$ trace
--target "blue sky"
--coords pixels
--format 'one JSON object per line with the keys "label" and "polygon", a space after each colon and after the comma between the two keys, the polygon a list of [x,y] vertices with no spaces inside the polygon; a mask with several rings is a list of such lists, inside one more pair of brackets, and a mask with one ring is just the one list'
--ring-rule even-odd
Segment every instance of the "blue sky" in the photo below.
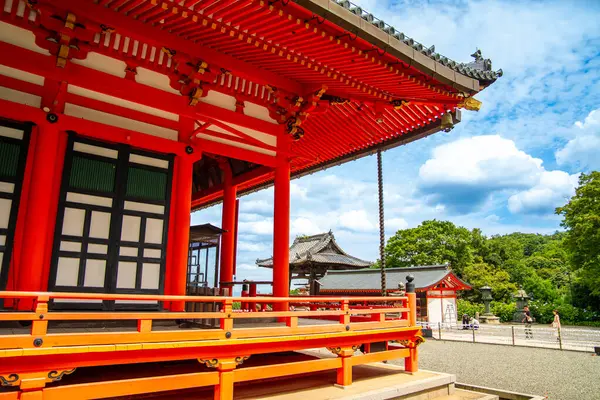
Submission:
{"label": "blue sky", "polygon": [[[362,7],[427,47],[435,43],[436,51],[459,62],[468,62],[476,47],[481,49],[484,57],[492,60],[494,69],[503,68],[504,76],[476,97],[484,103],[481,112],[463,112],[463,121],[449,133],[441,133],[384,153],[384,164],[386,235],[391,236],[398,229],[416,226],[425,219],[444,219],[471,228],[479,227],[488,235],[515,231],[549,233],[559,229],[560,220],[554,213],[554,208],[565,203],[574,192],[579,173],[600,169],[600,1],[436,1],[411,1],[353,0]],[[350,254],[369,260],[378,258],[378,230],[376,160],[371,156],[293,181],[292,185],[290,242],[297,234],[313,234],[333,230],[337,240]],[[255,259],[270,257],[272,253],[272,225],[273,189],[241,197],[237,279],[270,279],[271,271],[255,267]],[[192,223],[220,223],[221,206],[193,213]]]}

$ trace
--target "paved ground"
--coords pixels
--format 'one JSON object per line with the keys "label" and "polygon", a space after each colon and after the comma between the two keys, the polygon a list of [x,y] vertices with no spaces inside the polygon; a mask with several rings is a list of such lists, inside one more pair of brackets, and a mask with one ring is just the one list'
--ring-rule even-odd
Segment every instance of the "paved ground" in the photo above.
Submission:
{"label": "paved ground", "polygon": [[[442,330],[442,339],[473,342],[473,333],[475,333],[476,342],[484,343],[505,344],[513,344],[513,334],[514,336],[514,343],[518,346],[543,347],[556,349],[560,348],[555,330],[545,326],[535,325],[532,329],[533,338],[527,339],[525,336],[525,329],[523,325],[482,325],[478,331],[464,330],[455,328]],[[595,346],[600,346],[600,332],[597,328],[565,327],[562,331],[562,341],[563,349],[589,352],[593,352]],[[434,338],[439,339],[439,330],[435,329],[432,331]]]}
{"label": "paved ground", "polygon": [[600,357],[593,356],[589,353],[497,345],[430,340],[420,346],[420,367],[429,370],[455,374],[459,382],[539,395],[547,395],[549,400],[600,400]]}

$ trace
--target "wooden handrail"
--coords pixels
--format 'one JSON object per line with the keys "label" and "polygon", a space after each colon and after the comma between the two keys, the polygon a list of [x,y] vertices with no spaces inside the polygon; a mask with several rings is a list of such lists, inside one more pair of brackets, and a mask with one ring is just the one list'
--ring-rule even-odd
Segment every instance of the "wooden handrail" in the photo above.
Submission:
{"label": "wooden handrail", "polygon": [[240,297],[218,296],[190,296],[156,295],[120,294],[86,293],[56,292],[34,292],[12,291],[0,291],[0,298],[26,298],[33,299],[37,298],[60,299],[97,300],[164,301],[207,302],[212,302],[223,303],[227,302],[274,303],[286,303],[290,302],[299,303],[318,303],[335,302],[337,303],[345,301],[352,302],[395,302],[408,300],[408,297],[373,297],[369,296],[331,297],[323,297],[319,296],[307,297]]}
{"label": "wooden handrail", "polygon": [[[124,294],[67,293],[0,291],[0,298],[31,299],[35,307],[34,311],[8,311],[0,313],[0,321],[31,321],[31,333],[23,335],[0,335],[0,349],[31,349],[41,346],[45,347],[142,343],[163,343],[196,340],[232,340],[246,338],[268,338],[326,333],[336,335],[343,333],[368,330],[381,331],[389,328],[400,329],[416,326],[416,305],[414,292],[405,297],[251,297],[191,296],[136,295]],[[103,300],[129,300],[199,302],[221,303],[220,310],[200,312],[194,311],[124,311],[49,311],[49,302],[58,299]],[[95,320],[114,321],[132,320],[137,322],[137,332],[122,330],[98,333],[90,332],[54,333],[48,332],[48,324],[52,321],[91,321]],[[211,329],[173,330],[153,330],[153,322],[161,320],[189,320],[210,319],[218,321],[218,326]],[[234,302],[263,303],[289,302],[311,304],[311,310],[265,311],[232,310]],[[233,326],[236,319],[255,319],[260,318],[276,318],[285,322],[285,326],[270,326],[246,328]],[[327,324],[311,324],[299,326],[298,318],[336,319],[339,323]],[[366,307],[352,308],[350,303],[388,303],[388,307]]]}

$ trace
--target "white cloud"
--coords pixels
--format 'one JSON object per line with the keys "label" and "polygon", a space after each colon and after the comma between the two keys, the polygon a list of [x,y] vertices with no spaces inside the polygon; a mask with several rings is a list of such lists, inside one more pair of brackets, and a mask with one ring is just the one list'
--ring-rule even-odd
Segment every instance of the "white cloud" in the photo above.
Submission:
{"label": "white cloud", "polygon": [[260,221],[244,222],[238,222],[239,230],[240,234],[242,233],[246,234],[265,235],[273,235],[273,218],[266,218]]}
{"label": "white cloud", "polygon": [[496,135],[490,135],[461,139],[438,147],[433,150],[433,157],[422,166],[419,173],[421,190],[431,196],[431,201],[443,204],[453,210],[465,213],[480,209],[483,204],[492,200],[492,196],[499,193],[507,193],[512,194],[508,200],[508,210],[513,213],[536,214],[552,214],[554,208],[564,203],[574,192],[577,182],[578,174],[571,175],[563,171],[547,171],[543,166],[542,160],[531,156],[518,148],[513,141]]}
{"label": "white cloud", "polygon": [[269,200],[263,199],[257,199],[253,200],[247,199],[249,200],[240,203],[240,213],[244,212],[245,213],[257,213],[259,214],[272,213],[274,205],[273,199]]}
{"label": "white cloud", "polygon": [[514,142],[496,135],[488,135],[462,139],[436,147],[433,151],[433,158],[427,161],[419,170],[419,177],[424,188],[441,184],[476,185],[485,184],[493,184],[499,187],[512,186],[527,186],[536,181],[541,169],[542,160],[534,158],[522,151],[518,150]]}
{"label": "white cloud", "polygon": [[342,213],[339,218],[339,222],[340,226],[351,230],[360,231],[372,231],[377,227],[370,220],[366,210],[361,209],[359,210],[353,210]]}
{"label": "white cloud", "polygon": [[508,208],[513,213],[550,214],[555,207],[565,204],[574,193],[577,186],[579,173],[571,175],[563,171],[544,171],[538,183],[531,188],[511,196],[508,201]]}
{"label": "white cloud", "polygon": [[265,243],[259,242],[255,242],[257,243],[245,241],[240,240],[237,247],[238,251],[259,252],[261,252],[270,251],[268,247]]}
{"label": "white cloud", "polygon": [[407,221],[403,218],[393,218],[389,219],[385,219],[385,226],[386,230],[391,230],[395,231],[403,229],[407,229],[408,225]]}
{"label": "white cloud", "polygon": [[494,214],[491,214],[487,216],[486,215],[485,220],[489,222],[496,223],[500,221],[501,219],[498,215]]}
{"label": "white cloud", "polygon": [[315,234],[322,233],[322,231],[315,221],[314,219],[310,219],[305,217],[300,217],[292,220],[290,228],[290,233],[292,236],[299,235],[311,235]]}
{"label": "white cloud", "polygon": [[461,139],[436,147],[433,151],[433,156],[420,167],[419,174],[419,189],[427,197],[430,204],[446,206],[441,211],[447,210],[451,212],[465,213],[472,212],[481,207],[491,200],[492,194],[506,190],[527,189],[535,185],[544,171],[541,159],[535,158],[517,148],[513,141],[496,135],[488,135]]}
{"label": "white cloud", "polygon": [[563,149],[556,152],[556,160],[559,165],[574,165],[584,169],[600,169],[600,108],[590,112],[583,122],[577,121],[574,125],[575,133],[575,137],[568,142]]}
{"label": "white cloud", "polygon": [[290,185],[290,196],[299,199],[305,199],[307,198],[308,188],[304,187],[300,184],[297,182],[291,182]]}
{"label": "white cloud", "polygon": [[242,264],[238,264],[236,268],[237,268],[238,271],[253,271],[258,270],[259,267],[257,265],[253,264],[241,263]]}

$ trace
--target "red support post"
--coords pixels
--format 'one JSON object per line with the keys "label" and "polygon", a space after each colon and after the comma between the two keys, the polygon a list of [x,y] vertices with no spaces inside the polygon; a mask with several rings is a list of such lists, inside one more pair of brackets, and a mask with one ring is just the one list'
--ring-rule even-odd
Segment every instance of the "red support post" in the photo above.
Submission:
{"label": "red support post", "polygon": [[[222,234],[221,243],[220,282],[233,282],[235,241],[236,233],[235,215],[237,191],[237,186],[233,185],[232,180],[232,173],[228,163],[225,161],[219,164],[223,172],[224,180],[224,190],[222,214],[222,228],[225,232]],[[232,287],[227,285],[223,286],[221,283],[221,287]],[[232,290],[229,294],[232,295]]]}
{"label": "red support post", "polygon": [[[290,276],[289,265],[289,243],[290,221],[290,163],[285,154],[278,153],[277,158],[277,165],[275,169],[274,187],[274,223],[273,252],[273,295],[276,297],[289,297]],[[285,135],[278,136],[278,149],[287,150],[289,146],[289,138]],[[274,307],[278,311],[288,311],[288,303],[275,303]]]}
{"label": "red support post", "polygon": [[235,276],[237,273],[237,252],[238,240],[239,228],[238,230],[239,224],[239,199],[236,199],[235,212],[235,219],[234,223],[235,229],[234,241],[233,260],[233,275]]}
{"label": "red support post", "polygon": [[[244,284],[242,285],[242,289],[241,296],[244,297],[250,297],[249,295],[248,284]],[[241,304],[241,309],[245,311],[249,310],[249,305],[254,303],[243,302]]]}
{"label": "red support post", "polygon": [[[37,126],[37,137],[35,143],[33,162],[24,228],[23,240],[21,250],[21,260],[19,268],[19,275],[17,281],[17,291],[41,291],[43,287],[43,281],[48,276],[42,276],[46,252],[45,246],[47,233],[54,223],[51,219],[51,213],[53,186],[60,184],[54,181],[55,176],[54,171],[58,161],[59,131],[57,125],[49,122],[44,122]],[[31,301],[21,301],[17,308],[22,309],[28,309],[32,307]]]}
{"label": "red support post", "polygon": [[409,348],[409,356],[405,358],[405,371],[411,373],[416,373],[418,370],[418,348],[416,345]]}
{"label": "red support post", "polygon": [[417,320],[417,310],[416,293],[406,293],[407,298],[408,297],[409,319],[409,326],[416,326]]}
{"label": "red support post", "polygon": [[[190,222],[191,206],[192,184],[193,160],[189,155],[176,156],[175,162],[178,164],[176,169],[177,175],[174,180],[176,180],[177,194],[175,201],[172,205],[175,209],[173,214],[175,219],[171,222],[171,229],[174,229],[174,243],[172,247],[173,252],[172,263],[170,266],[171,294],[176,295],[186,295],[188,259]],[[184,302],[171,302],[171,311],[183,311],[185,306]]]}
{"label": "red support post", "polygon": [[252,297],[257,297],[257,283],[253,282],[252,281],[249,285],[249,296]]}
{"label": "red support post", "polygon": [[[251,282],[249,286],[249,297],[257,297],[257,284],[253,282]],[[250,303],[250,310],[254,312],[255,310],[256,312],[257,305],[256,303]]]}

